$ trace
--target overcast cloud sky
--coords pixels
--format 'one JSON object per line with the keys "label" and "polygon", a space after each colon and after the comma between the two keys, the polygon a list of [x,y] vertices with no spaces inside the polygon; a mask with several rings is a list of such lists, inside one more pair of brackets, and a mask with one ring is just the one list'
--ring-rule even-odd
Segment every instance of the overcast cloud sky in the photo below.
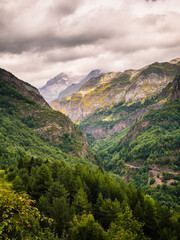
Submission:
{"label": "overcast cloud sky", "polygon": [[87,74],[93,69],[99,68],[108,71],[122,71],[126,69],[133,68],[137,69],[155,61],[167,61],[180,56],[180,0],[30,0],[26,1],[22,0],[11,1],[7,0],[0,0],[0,67],[10,71],[21,79],[28,82],[37,87],[44,85],[48,80],[61,72],[71,72],[77,74]]}

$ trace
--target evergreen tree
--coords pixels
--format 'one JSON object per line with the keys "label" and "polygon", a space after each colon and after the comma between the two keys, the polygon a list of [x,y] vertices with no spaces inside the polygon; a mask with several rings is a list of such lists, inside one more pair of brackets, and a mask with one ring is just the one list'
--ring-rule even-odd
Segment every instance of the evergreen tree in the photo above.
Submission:
{"label": "evergreen tree", "polygon": [[88,213],[91,212],[91,203],[88,202],[87,194],[85,192],[82,188],[80,188],[76,195],[74,197],[74,201],[72,203],[72,208],[75,212],[76,214],[80,214],[80,215],[84,213]]}
{"label": "evergreen tree", "polygon": [[92,214],[87,214],[89,215],[83,214],[79,219],[75,216],[73,221],[72,226],[69,230],[66,236],[68,237],[63,239],[72,240],[108,240],[106,232],[105,232],[100,224],[94,220],[94,218]]}

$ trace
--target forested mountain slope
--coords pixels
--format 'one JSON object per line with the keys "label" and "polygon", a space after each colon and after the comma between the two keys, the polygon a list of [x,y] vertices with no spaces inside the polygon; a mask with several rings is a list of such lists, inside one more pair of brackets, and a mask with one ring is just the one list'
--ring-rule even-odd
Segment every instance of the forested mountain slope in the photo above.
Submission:
{"label": "forested mountain slope", "polygon": [[6,159],[6,162],[11,161],[15,161],[16,156],[25,154],[32,156],[43,156],[50,155],[50,158],[63,156],[63,152],[72,155],[84,156],[88,155],[88,147],[85,135],[80,128],[73,124],[68,117],[61,113],[51,109],[35,88],[19,80],[11,74],[1,69],[0,82],[0,119],[1,123],[0,127],[1,141],[1,160]]}
{"label": "forested mountain slope", "polygon": [[[108,149],[109,155],[113,154],[114,158],[112,157],[111,161],[107,160],[106,165],[107,163],[110,169],[117,169],[119,163],[120,165],[123,161],[128,162],[135,162],[137,165],[138,161],[143,166],[148,164],[150,165],[154,163],[162,166],[166,165],[179,170],[180,163],[179,161],[180,157],[179,153],[180,139],[180,131],[179,133],[180,121],[180,75],[172,81],[174,82],[168,84],[168,85],[162,92],[151,99],[155,106],[164,102],[163,107],[151,108],[151,110],[135,121],[133,125],[125,131],[120,140],[116,139],[116,143],[112,144],[112,146],[107,144],[111,139],[111,138],[107,141],[101,141],[97,143],[96,150]],[[107,156],[105,158],[109,159]]]}
{"label": "forested mountain slope", "polygon": [[41,105],[50,108],[50,107],[46,101],[44,99],[39,93],[37,89],[29,84],[19,79],[11,73],[1,68],[0,69],[0,79],[1,79],[5,80],[8,84],[17,90],[22,94],[35,101]]}

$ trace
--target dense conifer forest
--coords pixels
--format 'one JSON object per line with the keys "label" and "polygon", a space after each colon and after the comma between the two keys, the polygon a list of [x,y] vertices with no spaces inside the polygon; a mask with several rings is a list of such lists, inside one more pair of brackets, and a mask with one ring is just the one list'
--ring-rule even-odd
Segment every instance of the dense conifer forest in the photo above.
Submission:
{"label": "dense conifer forest", "polygon": [[24,157],[19,159],[19,163],[6,168],[0,172],[1,176],[0,206],[1,222],[1,239],[67,239],[71,240],[88,239],[137,239],[141,240],[146,239],[179,239],[180,220],[180,216],[174,209],[170,209],[164,205],[162,206],[149,195],[145,195],[141,187],[136,188],[130,183],[128,184],[123,181],[119,182],[105,173],[101,166],[94,170],[78,164],[73,167],[68,166],[64,161],[44,162],[40,159]]}

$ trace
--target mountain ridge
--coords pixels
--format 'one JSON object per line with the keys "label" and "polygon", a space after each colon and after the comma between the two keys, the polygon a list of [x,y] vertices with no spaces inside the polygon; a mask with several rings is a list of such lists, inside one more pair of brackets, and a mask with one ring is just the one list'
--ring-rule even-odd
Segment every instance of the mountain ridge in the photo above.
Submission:
{"label": "mountain ridge", "polygon": [[42,95],[49,103],[54,100],[56,99],[60,99],[59,100],[66,96],[75,92],[87,81],[92,77],[97,76],[99,76],[103,74],[102,70],[96,69],[94,70],[93,70],[87,75],[86,76],[82,75],[74,75],[71,73],[67,73],[63,72],[59,74],[53,78],[47,81],[47,82],[43,87],[39,88],[39,90]]}
{"label": "mountain ridge", "polygon": [[14,87],[24,95],[25,95],[35,101],[41,105],[46,107],[51,108],[49,105],[40,94],[37,88],[36,88],[28,83],[25,82],[19,79],[11,73],[7,71],[4,69],[0,68],[0,78],[4,79],[5,80],[13,87]]}
{"label": "mountain ridge", "polygon": [[79,91],[67,97],[60,101],[54,101],[50,104],[52,108],[61,111],[67,115],[74,121],[80,122],[86,117],[94,112],[98,109],[106,107],[111,106],[119,102],[124,101],[128,103],[141,99],[146,98],[151,95],[161,91],[180,71],[180,60],[173,61],[173,63],[167,62],[159,63],[157,62],[144,67],[138,70],[127,70],[122,73],[107,73],[101,76],[96,78],[92,78],[83,85],[79,90]]}

